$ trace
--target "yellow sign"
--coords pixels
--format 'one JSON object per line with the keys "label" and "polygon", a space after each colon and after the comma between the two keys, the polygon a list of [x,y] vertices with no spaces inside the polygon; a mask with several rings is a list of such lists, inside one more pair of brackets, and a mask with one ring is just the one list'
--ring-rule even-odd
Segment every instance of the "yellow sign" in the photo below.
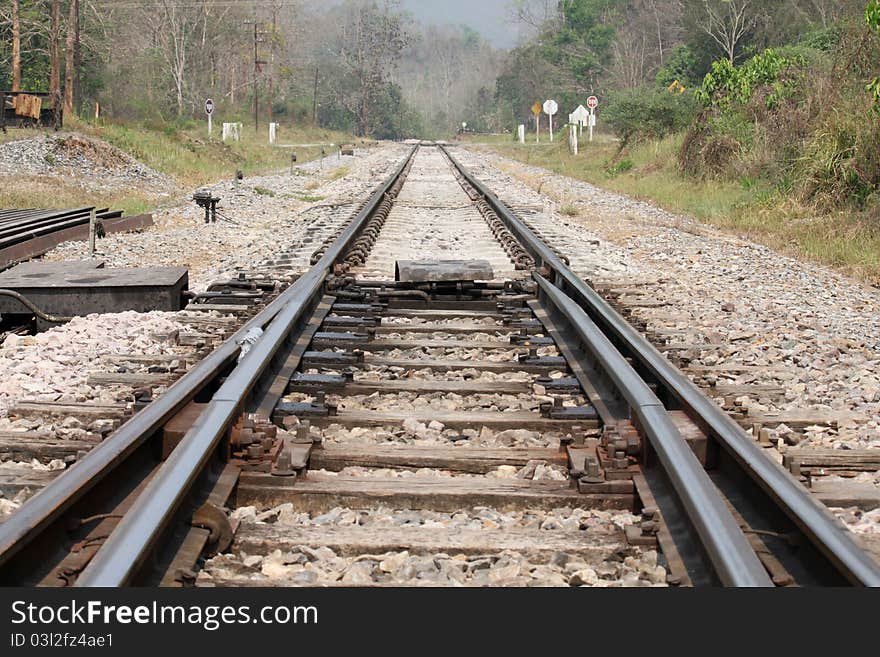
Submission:
{"label": "yellow sign", "polygon": [[677,93],[682,94],[686,92],[686,87],[681,83],[677,80],[669,85],[668,90],[672,93]]}
{"label": "yellow sign", "polygon": [[542,112],[542,106],[540,102],[536,102],[531,108],[532,112],[535,116],[539,116]]}

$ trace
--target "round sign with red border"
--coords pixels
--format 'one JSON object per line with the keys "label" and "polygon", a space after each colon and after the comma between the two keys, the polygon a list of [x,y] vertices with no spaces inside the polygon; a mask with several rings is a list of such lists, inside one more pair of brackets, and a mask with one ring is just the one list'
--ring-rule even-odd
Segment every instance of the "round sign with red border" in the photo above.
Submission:
{"label": "round sign with red border", "polygon": [[597,108],[599,104],[599,99],[595,96],[590,96],[587,100],[587,104],[588,108],[593,109]]}

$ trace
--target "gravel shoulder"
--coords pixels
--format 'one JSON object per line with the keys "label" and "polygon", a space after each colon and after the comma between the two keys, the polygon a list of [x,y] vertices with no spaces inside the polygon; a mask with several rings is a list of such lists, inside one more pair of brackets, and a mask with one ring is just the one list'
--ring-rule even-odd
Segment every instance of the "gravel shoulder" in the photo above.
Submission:
{"label": "gravel shoulder", "polygon": [[[221,199],[218,209],[218,223],[204,224],[204,212],[188,197],[170,208],[154,213],[155,226],[140,234],[112,234],[98,242],[98,256],[110,267],[128,267],[149,264],[157,266],[184,266],[189,268],[190,289],[199,292],[215,281],[229,276],[238,270],[249,270],[256,263],[277,253],[279,244],[295,244],[312,233],[318,235],[318,245],[331,230],[350,217],[352,210],[376,184],[387,176],[404,155],[406,148],[396,144],[384,144],[375,148],[357,151],[354,157],[329,157],[323,162],[313,162],[294,169],[270,175],[247,178],[239,184],[232,181],[224,181],[205,187]],[[46,260],[53,261],[85,258],[87,245],[83,242],[67,242],[46,255]],[[301,267],[306,270],[311,252],[303,251]]]}
{"label": "gravel shoulder", "polygon": [[[779,461],[786,450],[816,448],[842,450],[880,449],[880,291],[814,263],[800,261],[655,206],[498,155],[486,149],[470,150],[456,148],[453,154],[544,236],[547,241],[571,258],[574,271],[591,281],[634,281],[632,313],[630,318],[645,324],[649,335],[692,346],[677,354],[682,364],[702,370],[700,384],[774,387],[782,393],[769,399],[760,393],[744,394],[736,400],[738,412],[757,418],[773,413],[812,414],[830,421],[793,429],[784,423],[766,430],[767,454]],[[880,537],[880,518],[876,511],[832,509],[852,532]],[[880,486],[880,473],[865,472],[850,481]]]}

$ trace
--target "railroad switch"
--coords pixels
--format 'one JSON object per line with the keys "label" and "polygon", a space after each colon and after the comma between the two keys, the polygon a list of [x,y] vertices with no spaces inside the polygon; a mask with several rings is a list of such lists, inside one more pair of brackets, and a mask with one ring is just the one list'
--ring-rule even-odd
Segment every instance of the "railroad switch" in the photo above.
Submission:
{"label": "railroad switch", "polygon": [[199,207],[205,208],[205,224],[217,223],[217,205],[222,198],[213,196],[209,190],[197,190],[193,195],[193,199]]}

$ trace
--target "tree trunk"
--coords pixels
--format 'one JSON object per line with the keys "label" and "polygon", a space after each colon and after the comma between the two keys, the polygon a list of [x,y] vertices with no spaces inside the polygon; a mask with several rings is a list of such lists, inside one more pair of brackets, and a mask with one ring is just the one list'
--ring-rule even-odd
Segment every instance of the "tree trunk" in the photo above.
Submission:
{"label": "tree trunk", "polygon": [[56,129],[60,128],[58,116],[62,106],[60,72],[60,0],[52,0],[51,13],[50,56],[50,94],[52,102],[52,106],[56,116],[55,121],[55,125]]}
{"label": "tree trunk", "polygon": [[64,110],[65,115],[73,115],[75,103],[75,79],[76,75],[75,52],[76,27],[78,16],[78,8],[79,0],[70,0],[68,22],[66,39],[65,62]]}
{"label": "tree trunk", "polygon": [[73,24],[74,34],[74,71],[73,84],[74,106],[77,100],[81,103],[81,72],[82,68],[81,51],[80,22],[80,4],[79,0],[73,0],[75,5],[75,19]]}
{"label": "tree trunk", "polygon": [[19,0],[13,0],[12,13],[12,67],[13,71],[12,84],[12,91],[21,91],[21,55],[20,44],[21,40],[20,17],[20,5]]}

